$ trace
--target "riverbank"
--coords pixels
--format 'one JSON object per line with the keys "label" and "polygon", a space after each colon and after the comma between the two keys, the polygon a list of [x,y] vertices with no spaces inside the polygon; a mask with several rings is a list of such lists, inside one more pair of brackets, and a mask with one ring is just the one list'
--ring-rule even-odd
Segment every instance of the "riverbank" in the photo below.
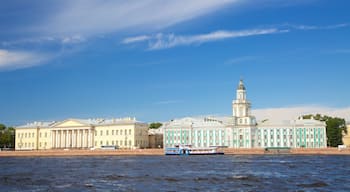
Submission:
{"label": "riverbank", "polygon": [[[164,149],[136,149],[132,150],[124,149],[119,149],[117,150],[55,150],[21,151],[0,151],[0,157],[40,157],[63,156],[122,156],[133,156],[164,155]],[[315,149],[304,149],[298,148],[300,149],[291,149],[289,154],[296,155],[350,155],[350,149],[346,149],[338,150],[337,148]],[[272,154],[270,153],[266,153],[264,149],[239,149],[227,148],[223,150],[226,155],[257,155]]]}

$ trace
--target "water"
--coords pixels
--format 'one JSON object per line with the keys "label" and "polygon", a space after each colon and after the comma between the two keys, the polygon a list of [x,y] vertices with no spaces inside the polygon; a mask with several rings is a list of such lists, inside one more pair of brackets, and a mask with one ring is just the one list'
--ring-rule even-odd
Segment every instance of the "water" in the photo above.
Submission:
{"label": "water", "polygon": [[241,156],[234,156],[227,155],[223,156],[122,156],[82,157],[58,157],[46,158],[42,157],[28,158],[0,158],[0,191],[350,191],[350,156],[303,156],[281,155],[251,156],[247,155]]}

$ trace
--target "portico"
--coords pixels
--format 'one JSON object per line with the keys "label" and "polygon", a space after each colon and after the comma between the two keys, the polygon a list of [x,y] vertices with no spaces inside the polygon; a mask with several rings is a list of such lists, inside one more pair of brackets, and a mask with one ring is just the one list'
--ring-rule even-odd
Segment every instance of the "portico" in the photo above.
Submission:
{"label": "portico", "polygon": [[84,128],[82,129],[55,129],[51,131],[51,134],[52,148],[92,148],[93,146],[93,133],[92,128]]}
{"label": "portico", "polygon": [[63,122],[52,127],[51,132],[52,149],[67,148],[91,148],[94,146],[93,135],[94,131],[94,127],[88,124],[83,124],[80,122],[72,120],[68,120]]}

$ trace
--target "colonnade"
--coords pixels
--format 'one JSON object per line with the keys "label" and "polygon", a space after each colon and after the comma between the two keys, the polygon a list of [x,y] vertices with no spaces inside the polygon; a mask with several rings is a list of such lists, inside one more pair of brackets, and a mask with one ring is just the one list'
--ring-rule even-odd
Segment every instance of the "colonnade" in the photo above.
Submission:
{"label": "colonnade", "polygon": [[65,130],[52,130],[51,134],[52,148],[92,148],[93,146],[93,131],[90,129],[69,129]]}

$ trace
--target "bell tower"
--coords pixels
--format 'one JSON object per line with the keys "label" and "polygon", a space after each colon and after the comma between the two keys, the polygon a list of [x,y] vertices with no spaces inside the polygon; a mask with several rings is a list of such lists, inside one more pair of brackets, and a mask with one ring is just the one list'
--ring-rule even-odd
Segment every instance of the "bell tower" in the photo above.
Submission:
{"label": "bell tower", "polygon": [[244,85],[242,78],[239,82],[236,92],[236,98],[232,103],[232,108],[233,116],[235,120],[236,125],[251,125],[255,124],[254,119],[255,118],[251,116],[251,103],[247,100],[246,95],[246,89]]}

